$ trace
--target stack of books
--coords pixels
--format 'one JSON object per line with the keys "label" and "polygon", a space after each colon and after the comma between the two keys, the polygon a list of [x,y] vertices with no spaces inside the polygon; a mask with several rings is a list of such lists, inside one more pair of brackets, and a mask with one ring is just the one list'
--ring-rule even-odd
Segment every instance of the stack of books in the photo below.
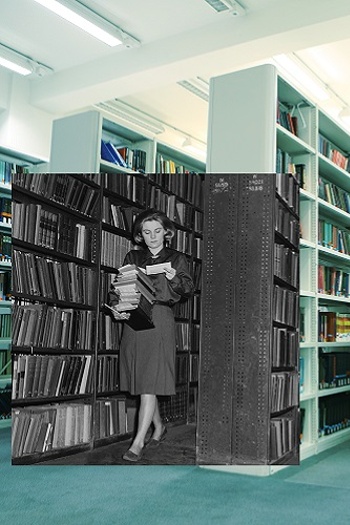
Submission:
{"label": "stack of books", "polygon": [[143,270],[138,267],[134,264],[129,264],[120,268],[113,286],[115,291],[119,297],[118,308],[119,312],[130,312],[130,316],[127,322],[133,329],[140,330],[154,327],[152,320],[152,306],[155,301],[155,289],[151,279],[145,274]]}

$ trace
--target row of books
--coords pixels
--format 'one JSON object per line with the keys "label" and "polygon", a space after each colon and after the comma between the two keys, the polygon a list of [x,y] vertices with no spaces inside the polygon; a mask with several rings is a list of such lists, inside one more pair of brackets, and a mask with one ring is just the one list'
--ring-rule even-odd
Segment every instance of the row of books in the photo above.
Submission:
{"label": "row of books", "polygon": [[299,190],[298,192],[299,185],[297,179],[288,172],[278,173],[277,171],[276,176],[276,190],[278,194],[297,215],[299,215]]}
{"label": "row of books", "polygon": [[12,173],[23,170],[21,166],[17,166],[11,163],[1,160],[0,161],[0,184],[4,184],[5,185],[10,186],[12,181]]}
{"label": "row of books", "polygon": [[321,389],[339,387],[345,386],[350,384],[350,352],[343,351],[333,352],[324,352],[320,351],[319,358],[319,388]]}
{"label": "row of books", "polygon": [[12,233],[13,238],[38,246],[57,251],[82,259],[94,261],[96,256],[96,230],[93,225],[80,223],[63,213],[55,213],[44,208],[39,204],[13,202],[14,218]]}
{"label": "row of books", "polygon": [[11,338],[12,332],[12,317],[11,312],[5,313],[1,313],[1,309],[0,312],[0,338]]}
{"label": "row of books", "polygon": [[82,403],[71,403],[69,404],[57,404],[34,407],[24,407],[20,409],[14,409],[12,415],[12,458],[19,458],[28,455],[39,455],[47,451],[85,444],[89,442],[91,438],[91,405]]}
{"label": "row of books", "polygon": [[13,177],[13,183],[26,191],[30,191],[36,194],[46,198],[85,215],[92,216],[96,210],[98,199],[98,194],[95,189],[84,182],[79,176],[71,174],[26,173],[24,174],[15,174]]}
{"label": "row of books", "polygon": [[346,297],[350,297],[350,273],[336,268],[320,264],[318,266],[318,292],[322,294],[326,294],[334,296]]}
{"label": "row of books", "polygon": [[13,346],[58,349],[72,351],[89,351],[93,348],[95,335],[95,313],[88,310],[77,310],[70,308],[60,308],[43,304],[21,304],[15,303],[13,310]]}
{"label": "row of books", "polygon": [[97,361],[97,369],[96,373],[97,379],[97,393],[109,392],[113,392],[117,390],[119,385],[119,367],[118,369],[119,361],[119,355],[117,354],[115,355],[99,355]]}
{"label": "row of books", "polygon": [[92,305],[94,300],[94,290],[96,283],[96,273],[94,269],[82,266],[73,262],[58,261],[53,259],[18,250],[13,250],[13,292],[21,294],[32,295],[63,301],[88,305]]}
{"label": "row of books", "polygon": [[193,224],[192,212],[193,210],[191,206],[181,201],[179,201],[176,195],[170,194],[155,186],[151,186],[149,189],[149,207],[159,210],[166,214],[171,220],[187,228],[191,228]]}
{"label": "row of books", "polygon": [[293,162],[292,156],[287,152],[279,148],[277,148],[276,155],[276,173],[281,174],[285,174],[289,173],[294,175],[296,170],[295,165]]}
{"label": "row of books", "polygon": [[131,233],[134,220],[138,212],[135,208],[113,203],[109,197],[103,197],[102,206],[102,221],[107,224],[126,231],[126,232]]}
{"label": "row of books", "polygon": [[275,212],[275,230],[286,239],[294,246],[298,246],[300,234],[299,223],[298,221],[278,199],[276,199]]}
{"label": "row of books", "polygon": [[126,255],[128,251],[132,248],[132,244],[130,240],[122,236],[109,232],[102,230],[101,253],[101,265],[117,269],[122,266]]}
{"label": "row of books", "polygon": [[95,417],[95,435],[97,439],[101,439],[113,436],[123,435],[133,430],[132,411],[127,409],[126,403],[126,399],[122,397],[116,397],[114,398],[110,397],[108,398],[101,398],[97,399],[95,407],[96,412]]}
{"label": "row of books", "polygon": [[270,405],[271,413],[276,413],[291,407],[298,405],[299,391],[299,377],[297,372],[274,372],[271,376],[271,401]]}
{"label": "row of books", "polygon": [[147,203],[147,181],[146,177],[142,175],[138,176],[125,174],[119,174],[105,174],[104,186],[106,190],[117,194],[139,205],[146,207]]}
{"label": "row of books", "polygon": [[285,281],[292,286],[296,288],[298,287],[299,275],[299,256],[298,254],[282,244],[275,243],[274,254],[274,272],[275,276]]}
{"label": "row of books", "polygon": [[277,107],[277,123],[289,131],[293,134],[297,136],[297,128],[298,120],[296,116],[292,116],[293,111],[294,107],[292,110],[282,102],[278,100]]}
{"label": "row of books", "polygon": [[321,437],[350,427],[350,396],[348,392],[330,396],[326,396],[319,400],[319,436]]}
{"label": "row of books", "polygon": [[176,230],[171,242],[171,247],[183,253],[189,254],[189,256],[192,252],[192,234],[189,232],[181,230]]}
{"label": "row of books", "polygon": [[319,178],[318,193],[319,197],[329,203],[350,214],[350,193],[344,190],[333,183],[329,182],[323,178]]}
{"label": "row of books", "polygon": [[10,375],[11,373],[12,368],[11,357],[11,351],[9,350],[0,350],[0,374],[3,375]]}
{"label": "row of books", "polygon": [[298,443],[295,416],[284,416],[278,417],[270,419],[270,457],[272,461],[276,461],[282,458],[290,452],[294,450]]}
{"label": "row of books", "polygon": [[57,356],[47,355],[26,355],[16,354],[13,358],[12,400],[22,399],[48,397],[57,397],[69,395],[77,395],[89,393],[91,391],[92,375],[92,355],[81,356],[61,355]]}
{"label": "row of books", "polygon": [[177,351],[188,351],[190,348],[190,327],[189,323],[187,323],[177,322],[175,326],[175,331],[176,347]]}
{"label": "row of books", "polygon": [[179,385],[186,383],[189,379],[190,382],[197,382],[199,375],[199,354],[176,354],[176,384]]}
{"label": "row of books", "polygon": [[0,197],[0,224],[2,225],[6,225],[11,226],[12,222],[12,203],[11,199],[4,197]]}
{"label": "row of books", "polygon": [[145,151],[138,149],[133,149],[125,146],[123,147],[117,147],[112,143],[108,141],[101,140],[101,157],[102,159],[117,165],[121,167],[131,169],[135,171],[144,172],[146,171],[146,160],[147,156]]}
{"label": "row of books", "polygon": [[298,336],[297,332],[286,329],[288,328],[277,327],[273,327],[273,335],[272,358],[272,367],[276,368],[291,367],[296,367],[296,357],[298,354],[298,344],[299,346]]}
{"label": "row of books", "polygon": [[201,175],[194,173],[173,173],[158,171],[154,174],[149,174],[149,179],[169,192],[175,194],[182,199],[198,207],[201,207],[202,199],[202,179]]}
{"label": "row of books", "polygon": [[183,301],[185,302],[180,301],[173,306],[173,310],[175,317],[184,319],[188,319],[190,318],[191,310],[191,301]]}
{"label": "row of books", "polygon": [[11,245],[12,243],[11,236],[5,233],[1,232],[0,233],[0,257],[4,257],[9,260],[11,259]]}
{"label": "row of books", "polygon": [[121,323],[117,323],[111,315],[101,315],[100,318],[100,339],[99,344],[100,348],[106,351],[111,351],[115,352],[119,351],[123,325]]}
{"label": "row of books", "polygon": [[331,223],[323,219],[319,219],[318,224],[318,242],[321,246],[341,252],[350,255],[350,232]]}
{"label": "row of books", "polygon": [[350,313],[343,313],[328,311],[319,311],[318,338],[320,342],[350,342]]}
{"label": "row of books", "polygon": [[298,327],[298,294],[294,291],[283,288],[275,284],[274,289],[273,314],[274,321],[282,323],[292,327]]}
{"label": "row of books", "polygon": [[319,152],[341,168],[348,171],[350,170],[349,156],[340,151],[340,149],[334,146],[330,141],[320,134],[319,135]]}

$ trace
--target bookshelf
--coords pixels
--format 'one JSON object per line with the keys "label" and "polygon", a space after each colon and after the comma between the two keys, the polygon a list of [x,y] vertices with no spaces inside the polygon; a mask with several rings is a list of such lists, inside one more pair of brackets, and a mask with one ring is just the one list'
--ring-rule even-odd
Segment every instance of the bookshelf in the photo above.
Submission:
{"label": "bookshelf", "polygon": [[[320,312],[330,312],[347,317],[349,313],[350,300],[344,283],[349,266],[349,257],[346,246],[350,218],[346,195],[350,190],[349,166],[345,164],[350,150],[350,138],[347,132],[322,111],[314,103],[283,79],[272,65],[263,65],[212,79],[209,115],[209,141],[207,168],[209,172],[247,172],[254,173],[291,172],[300,181],[300,366],[300,408],[302,421],[300,455],[302,460],[349,438],[349,429],[340,421],[328,425],[325,413],[329,411],[330,419],[340,400],[348,396],[350,387],[346,385],[320,389],[320,359],[324,363],[326,353],[340,355],[349,353],[349,344],[345,339],[326,342],[319,340],[320,326]],[[337,282],[338,291],[325,290],[323,282],[327,274],[327,281]],[[340,237],[340,252],[332,237]],[[267,474],[274,472],[277,468],[259,469]],[[230,136],[230,151],[223,146]],[[230,104],[229,100],[240,100],[240,104]],[[341,418],[345,421],[348,417],[343,414]],[[242,472],[248,472],[248,466]]]}
{"label": "bookshelf", "polygon": [[[188,172],[205,173],[205,163],[197,160],[184,153],[157,140],[152,134],[144,135],[138,131],[134,131],[131,123],[129,128],[106,116],[102,111],[90,110],[78,114],[58,119],[53,122],[50,165],[50,172],[55,173],[61,172],[68,173],[95,173],[99,172],[116,173],[167,173]],[[122,155],[122,161],[118,156]]]}
{"label": "bookshelf", "polygon": [[12,391],[14,422],[14,463],[32,463],[131,437],[134,429],[136,409],[135,399],[119,390],[118,364],[122,325],[114,321],[104,305],[108,302],[108,293],[117,269],[132,246],[131,231],[134,216],[152,203],[167,213],[175,221],[177,233],[171,247],[185,251],[197,285],[193,303],[183,302],[176,306],[177,336],[176,372],[177,376],[177,393],[173,398],[160,400],[160,411],[165,421],[171,423],[194,421],[197,395],[199,342],[198,337],[199,311],[202,228],[201,190],[202,178],[196,174],[171,174],[171,185],[168,174],[112,173],[73,174],[29,173],[16,175],[13,186],[14,218],[13,238],[14,258],[14,322],[13,345],[14,378]]}
{"label": "bookshelf", "polygon": [[38,165],[41,161],[33,157],[30,157],[4,147],[0,147],[0,242],[1,246],[0,265],[0,278],[1,286],[0,309],[0,402],[1,406],[0,419],[0,427],[11,424],[11,328],[12,324],[11,309],[11,271],[12,267],[11,246],[12,215],[11,204],[11,189],[12,175],[16,172],[21,172],[26,171],[29,167]]}
{"label": "bookshelf", "polygon": [[200,465],[238,465],[298,464],[299,459],[299,403],[298,380],[299,335],[298,295],[299,279],[299,205],[297,181],[290,175],[260,174],[208,174],[206,178],[204,211],[205,217],[202,340],[200,371],[197,443],[197,460]]}

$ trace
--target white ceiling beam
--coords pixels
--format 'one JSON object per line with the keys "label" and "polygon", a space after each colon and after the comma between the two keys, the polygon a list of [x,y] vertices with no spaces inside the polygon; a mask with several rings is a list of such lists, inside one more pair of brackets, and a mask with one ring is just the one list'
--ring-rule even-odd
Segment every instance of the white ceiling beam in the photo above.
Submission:
{"label": "white ceiling beam", "polygon": [[58,73],[38,81],[32,81],[31,104],[53,113],[67,113],[110,98],[119,98],[159,86],[173,83],[194,76],[213,76],[239,68],[250,62],[266,59],[274,54],[286,53],[348,38],[350,23],[350,5],[348,1],[339,0],[336,10],[331,2],[324,0],[310,0],[306,3],[302,0],[296,0],[288,6],[277,3],[273,5],[273,10],[262,10],[243,17],[222,19],[214,25],[172,37],[121,53],[114,56]]}

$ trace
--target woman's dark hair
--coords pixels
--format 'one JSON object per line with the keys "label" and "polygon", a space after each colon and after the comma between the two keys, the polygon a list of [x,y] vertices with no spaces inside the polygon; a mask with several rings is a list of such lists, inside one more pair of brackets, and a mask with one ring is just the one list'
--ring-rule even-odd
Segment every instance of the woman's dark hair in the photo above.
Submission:
{"label": "woman's dark hair", "polygon": [[157,221],[162,224],[165,231],[165,236],[166,241],[170,241],[175,234],[175,228],[172,221],[168,218],[166,214],[160,211],[153,209],[149,209],[140,213],[136,218],[133,227],[133,236],[135,243],[140,245],[144,244],[144,240],[142,234],[142,230],[144,222],[153,220]]}

